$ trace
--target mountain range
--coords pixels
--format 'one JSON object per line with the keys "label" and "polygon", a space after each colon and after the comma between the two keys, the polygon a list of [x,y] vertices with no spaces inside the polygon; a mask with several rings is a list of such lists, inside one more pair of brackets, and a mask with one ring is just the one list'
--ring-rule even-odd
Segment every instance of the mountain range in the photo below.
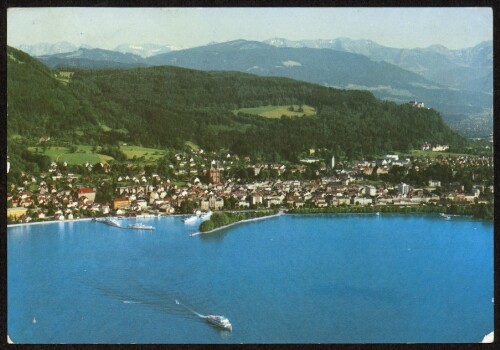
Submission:
{"label": "mountain range", "polygon": [[245,72],[263,76],[280,76],[343,89],[361,89],[370,91],[379,98],[402,103],[416,99],[441,112],[445,120],[456,130],[467,136],[487,136],[492,130],[492,42],[484,42],[471,48],[452,50],[436,45],[420,49],[402,49],[385,47],[372,41],[346,39],[290,41],[276,37],[263,42],[239,40],[174,51],[170,48],[144,45],[121,45],[118,51],[81,48],[72,52],[38,56],[37,58],[51,68],[71,67],[94,68],[124,68],[169,65],[202,70],[224,70]]}
{"label": "mountain range", "polygon": [[[64,53],[69,53],[77,51],[80,49],[92,49],[95,48],[88,45],[77,46],[68,42],[52,43],[23,44],[18,45],[17,48],[33,56],[45,56]],[[139,44],[129,44],[125,43],[117,46],[112,50],[108,51],[114,51],[126,54],[128,53],[140,56],[144,58],[151,56],[181,49],[182,48],[170,45],[161,45],[149,43]]]}
{"label": "mountain range", "polygon": [[386,47],[369,40],[354,40],[347,38],[339,38],[331,40],[311,40],[293,41],[282,38],[274,38],[263,41],[273,46],[300,48],[304,47],[333,49],[339,51],[361,54],[375,61],[384,61],[396,65],[401,68],[417,73],[432,81],[451,87],[468,90],[474,90],[491,93],[492,87],[493,41],[484,41],[473,47],[455,50],[451,50],[441,45],[434,45],[424,48],[405,49]]}

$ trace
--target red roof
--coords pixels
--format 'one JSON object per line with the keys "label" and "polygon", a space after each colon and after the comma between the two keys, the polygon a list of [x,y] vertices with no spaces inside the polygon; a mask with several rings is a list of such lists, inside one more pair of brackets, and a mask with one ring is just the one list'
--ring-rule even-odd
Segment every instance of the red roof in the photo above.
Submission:
{"label": "red roof", "polygon": [[95,192],[94,189],[90,188],[80,188],[78,191],[79,194],[84,193],[93,193]]}
{"label": "red roof", "polygon": [[128,198],[118,198],[114,199],[114,202],[121,202],[128,201]]}

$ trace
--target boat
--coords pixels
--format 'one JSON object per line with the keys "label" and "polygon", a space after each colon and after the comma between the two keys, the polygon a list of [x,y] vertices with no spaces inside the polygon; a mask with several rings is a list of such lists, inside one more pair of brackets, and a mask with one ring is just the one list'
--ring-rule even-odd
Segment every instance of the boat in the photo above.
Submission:
{"label": "boat", "polygon": [[232,331],[232,326],[228,319],[226,317],[217,315],[207,315],[205,318],[208,322],[212,324],[227,330]]}
{"label": "boat", "polygon": [[141,223],[136,223],[138,224],[131,224],[126,226],[125,228],[129,229],[144,230],[155,230],[155,228],[156,227],[152,226],[145,225]]}
{"label": "boat", "polygon": [[119,227],[121,226],[119,222],[115,219],[109,218],[105,220],[104,223],[111,226]]}
{"label": "boat", "polygon": [[201,215],[201,211],[196,211],[195,215],[188,217],[184,219],[183,218],[183,222],[187,224],[191,224],[196,222],[200,219]]}
{"label": "boat", "polygon": [[380,216],[380,212],[376,212],[375,214],[376,216]]}
{"label": "boat", "polygon": [[187,218],[183,219],[183,222],[186,224],[191,224],[197,222],[199,218],[197,215],[193,215],[195,216],[191,216]]}
{"label": "boat", "polygon": [[208,212],[203,214],[202,213],[200,217],[202,221],[204,221],[209,220],[211,216],[214,213],[211,211]]}
{"label": "boat", "polygon": [[204,319],[208,322],[214,325],[224,329],[227,330],[232,331],[232,326],[228,319],[226,317],[218,315],[203,315],[197,312],[192,309],[181,303],[176,299],[175,300],[176,305],[180,305],[192,313],[199,317]]}
{"label": "boat", "polygon": [[115,219],[111,218],[98,218],[94,220],[97,222],[103,223],[108,225],[117,227],[121,227],[119,222]]}
{"label": "boat", "polygon": [[447,214],[441,213],[440,212],[440,216],[444,218],[446,220],[450,220],[451,218],[451,216]]}

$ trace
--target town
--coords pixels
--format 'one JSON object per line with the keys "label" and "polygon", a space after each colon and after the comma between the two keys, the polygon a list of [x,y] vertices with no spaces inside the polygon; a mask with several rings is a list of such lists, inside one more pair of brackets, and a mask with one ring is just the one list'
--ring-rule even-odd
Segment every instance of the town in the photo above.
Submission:
{"label": "town", "polygon": [[[134,166],[134,161],[112,164],[100,163],[74,167],[62,162],[52,161],[49,167],[37,176],[23,172],[7,185],[7,218],[9,224],[56,220],[68,220],[104,216],[153,216],[179,214],[190,214],[196,211],[249,210],[264,208],[294,209],[301,208],[412,206],[487,205],[493,204],[493,158],[484,156],[440,154],[448,149],[446,145],[432,145],[425,143],[420,149],[436,154],[410,157],[388,154],[380,158],[336,162],[335,156],[326,157],[326,150],[309,149],[308,155],[295,164],[285,162],[265,163],[227,152],[206,152],[202,149],[187,148],[160,161],[158,166]],[[156,173],[162,168],[163,175]]]}

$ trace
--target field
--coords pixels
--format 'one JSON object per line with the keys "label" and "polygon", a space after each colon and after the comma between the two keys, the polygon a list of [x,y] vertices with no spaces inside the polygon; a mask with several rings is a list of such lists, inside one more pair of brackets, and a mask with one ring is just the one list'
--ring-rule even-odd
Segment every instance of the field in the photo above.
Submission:
{"label": "field", "polygon": [[44,152],[43,147],[28,147],[29,151],[36,153],[37,149],[39,154],[47,155],[52,160],[58,162],[66,162],[69,164],[84,164],[87,162],[94,164],[100,162],[106,162],[113,159],[112,157],[92,152],[92,147],[87,145],[76,145],[77,149],[75,153],[71,153],[67,147],[47,147]]}
{"label": "field", "polygon": [[[71,153],[68,147],[47,147],[44,151],[42,147],[29,147],[28,150],[32,152],[48,156],[52,160],[58,162],[66,162],[69,164],[84,164],[87,162],[94,164],[100,162],[107,162],[114,159],[113,157],[99,153],[100,147],[97,147],[96,151],[92,152],[92,146],[88,145],[76,145],[76,151]],[[123,145],[119,148],[127,157],[129,159],[139,158],[144,157],[145,162],[152,162],[156,161],[165,155],[165,151],[156,149],[134,146]]]}
{"label": "field", "polygon": [[199,146],[194,143],[190,141],[186,141],[185,144],[187,146],[196,151],[197,151],[201,148]]}
{"label": "field", "polygon": [[155,161],[163,157],[166,153],[165,151],[157,149],[136,146],[120,145],[120,149],[127,157],[129,159],[144,157],[146,161]]}
{"label": "field", "polygon": [[302,106],[303,111],[298,113],[299,105],[293,105],[294,112],[289,110],[290,106],[276,106],[270,105],[268,106],[264,106],[252,108],[243,108],[233,111],[235,114],[240,112],[257,115],[267,118],[279,118],[283,115],[291,117],[313,116],[317,113],[313,107],[306,105]]}
{"label": "field", "polygon": [[55,74],[55,78],[60,81],[65,85],[67,85],[70,81],[74,73],[75,72],[67,72],[61,71]]}
{"label": "field", "polygon": [[410,156],[417,157],[427,157],[434,158],[440,156],[448,157],[450,156],[452,157],[467,156],[467,154],[456,153],[446,152],[422,151],[424,150],[413,150],[409,153],[405,154]]}

